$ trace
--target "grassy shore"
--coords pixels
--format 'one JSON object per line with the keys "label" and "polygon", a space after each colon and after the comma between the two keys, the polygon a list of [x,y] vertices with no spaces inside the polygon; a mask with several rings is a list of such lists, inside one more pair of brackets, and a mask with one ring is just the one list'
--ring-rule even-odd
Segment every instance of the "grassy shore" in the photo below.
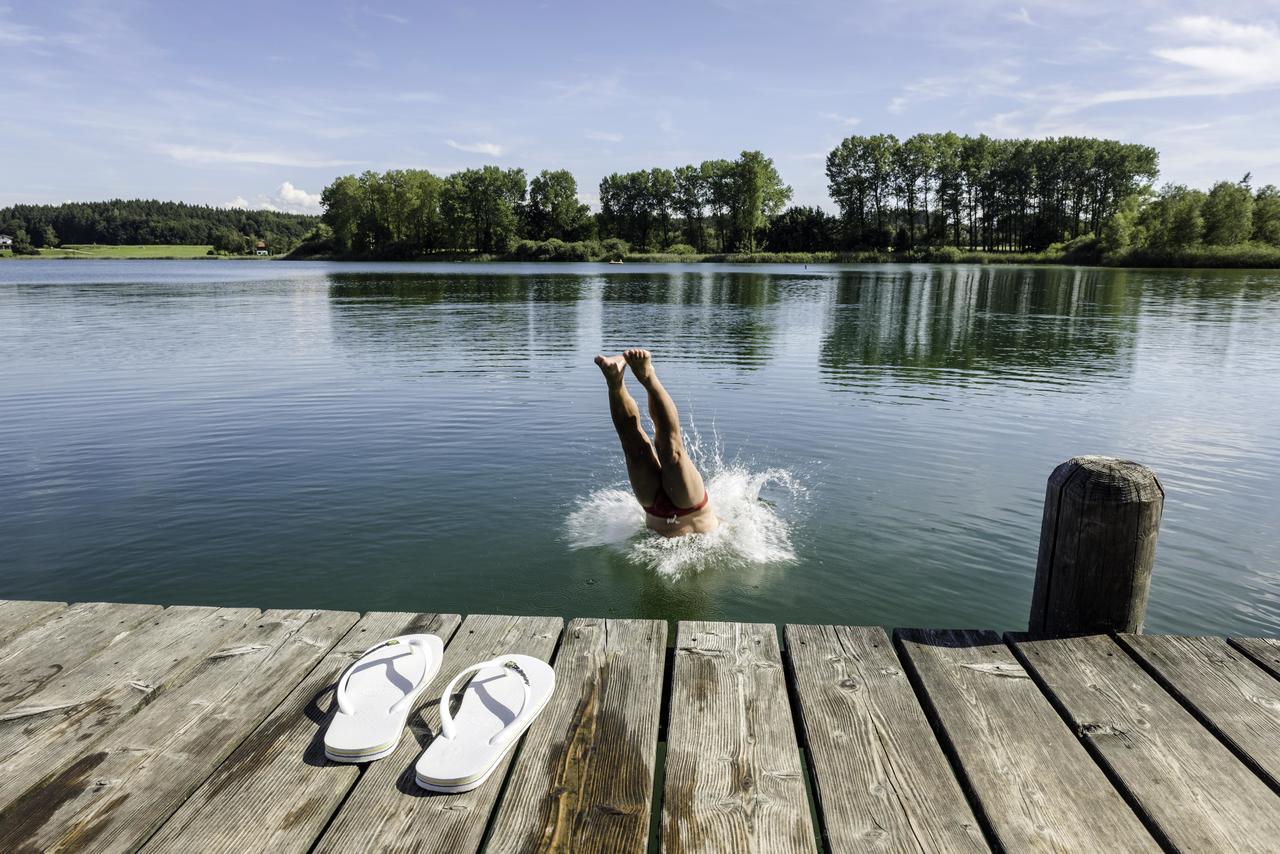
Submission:
{"label": "grassy shore", "polygon": [[82,259],[161,259],[184,260],[213,257],[209,255],[210,245],[121,245],[69,244],[55,248],[38,250],[39,255],[14,255],[8,252],[0,253],[0,257],[43,259],[77,258]]}

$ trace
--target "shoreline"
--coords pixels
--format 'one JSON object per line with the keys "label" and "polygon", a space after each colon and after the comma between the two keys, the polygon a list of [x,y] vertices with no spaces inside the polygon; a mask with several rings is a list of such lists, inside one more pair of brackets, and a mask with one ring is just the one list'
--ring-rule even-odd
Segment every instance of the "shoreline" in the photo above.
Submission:
{"label": "shoreline", "polygon": [[902,259],[875,257],[812,258],[805,260],[775,257],[771,254],[759,254],[752,256],[741,255],[683,256],[628,256],[622,264],[600,261],[562,261],[526,259],[506,257],[454,257],[399,259],[316,256],[297,258],[286,256],[257,257],[253,256],[96,256],[80,257],[58,256],[0,256],[0,261],[65,262],[172,261],[195,262],[314,262],[338,264],[460,264],[565,265],[620,266],[683,265],[693,267],[704,264],[720,265],[805,267],[810,266],[865,266],[1016,267],[1050,267],[1121,270],[1211,270],[1272,271],[1280,269],[1280,261],[1270,264],[1186,263],[1187,258],[1168,263],[1123,262],[1119,263],[1091,263],[1075,260],[1019,257],[946,260],[928,258]]}

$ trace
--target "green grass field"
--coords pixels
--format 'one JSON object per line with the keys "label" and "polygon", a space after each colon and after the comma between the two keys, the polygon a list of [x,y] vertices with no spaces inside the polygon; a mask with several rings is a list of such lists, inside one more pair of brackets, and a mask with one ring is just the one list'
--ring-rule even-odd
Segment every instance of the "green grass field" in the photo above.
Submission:
{"label": "green grass field", "polygon": [[209,245],[122,245],[71,244],[52,249],[40,249],[40,257],[55,258],[102,258],[125,259],[187,259],[208,257]]}

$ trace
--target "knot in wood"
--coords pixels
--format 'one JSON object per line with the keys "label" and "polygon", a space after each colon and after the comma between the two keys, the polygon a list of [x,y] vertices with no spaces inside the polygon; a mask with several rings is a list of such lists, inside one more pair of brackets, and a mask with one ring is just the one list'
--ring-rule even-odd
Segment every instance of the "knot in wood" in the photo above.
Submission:
{"label": "knot in wood", "polygon": [[859,684],[857,680],[853,678],[845,678],[838,683],[840,688],[850,691],[855,691],[859,689]]}

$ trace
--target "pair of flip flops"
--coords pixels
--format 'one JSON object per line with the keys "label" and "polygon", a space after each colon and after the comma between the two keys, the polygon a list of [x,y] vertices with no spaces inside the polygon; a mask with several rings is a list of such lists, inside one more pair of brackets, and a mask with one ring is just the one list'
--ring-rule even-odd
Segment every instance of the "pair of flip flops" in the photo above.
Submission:
{"label": "pair of flip flops", "polygon": [[[440,733],[432,740],[414,766],[417,785],[431,791],[457,793],[480,787],[541,711],[554,691],[555,673],[547,663],[527,655],[510,654],[461,669],[445,689],[440,700]],[[444,651],[442,639],[429,633],[394,637],[370,648],[341,674],[335,685],[337,710],[323,738],[326,758],[345,763],[368,762],[388,756],[396,749],[408,718],[421,695],[440,669]],[[469,675],[456,716],[450,712],[451,697]]]}

